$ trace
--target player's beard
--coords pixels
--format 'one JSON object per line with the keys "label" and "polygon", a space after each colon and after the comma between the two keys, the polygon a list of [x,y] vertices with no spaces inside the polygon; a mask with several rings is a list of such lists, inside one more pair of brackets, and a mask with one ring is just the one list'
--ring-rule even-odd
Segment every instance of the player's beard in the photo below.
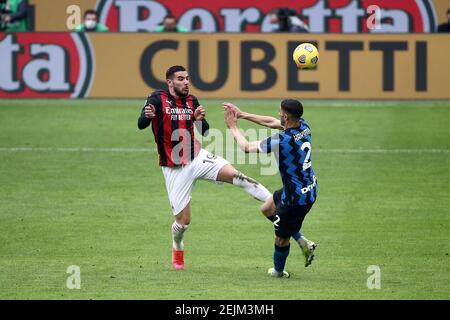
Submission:
{"label": "player's beard", "polygon": [[283,128],[285,125],[285,119],[284,118],[280,116],[280,123]]}
{"label": "player's beard", "polygon": [[175,92],[177,96],[182,97],[186,97],[189,93],[189,88],[187,87],[186,89],[182,88],[173,87],[174,91]]}

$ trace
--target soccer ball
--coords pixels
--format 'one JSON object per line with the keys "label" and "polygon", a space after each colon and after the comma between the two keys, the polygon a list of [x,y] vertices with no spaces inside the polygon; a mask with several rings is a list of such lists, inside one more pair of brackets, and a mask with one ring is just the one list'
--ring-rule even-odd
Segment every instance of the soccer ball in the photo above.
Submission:
{"label": "soccer ball", "polygon": [[296,47],[293,53],[293,59],[299,69],[312,69],[316,67],[318,63],[319,58],[319,54],[317,48],[313,44],[309,43],[302,43]]}

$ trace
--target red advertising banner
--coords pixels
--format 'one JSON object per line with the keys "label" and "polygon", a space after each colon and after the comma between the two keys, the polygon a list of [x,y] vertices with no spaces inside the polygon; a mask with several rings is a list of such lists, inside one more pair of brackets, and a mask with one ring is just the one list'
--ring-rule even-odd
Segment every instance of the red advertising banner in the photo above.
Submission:
{"label": "red advertising banner", "polygon": [[76,98],[88,96],[94,76],[94,58],[90,42],[84,33],[0,33],[0,98],[11,98],[15,97],[28,98]]}
{"label": "red advertising banner", "polygon": [[179,20],[179,25],[192,31],[203,32],[273,32],[273,26],[270,22],[270,12],[276,8],[287,7],[294,10],[308,26],[309,32],[316,33],[330,32],[335,33],[413,33],[432,32],[436,29],[436,14],[432,1],[424,0],[308,0],[297,1],[287,0],[268,0],[262,1],[240,0],[216,1],[193,0],[185,1],[161,0],[157,1],[147,0],[98,0],[95,7],[100,14],[100,21],[109,27],[112,32],[131,32],[152,31],[162,23],[164,17],[170,13],[176,16]]}

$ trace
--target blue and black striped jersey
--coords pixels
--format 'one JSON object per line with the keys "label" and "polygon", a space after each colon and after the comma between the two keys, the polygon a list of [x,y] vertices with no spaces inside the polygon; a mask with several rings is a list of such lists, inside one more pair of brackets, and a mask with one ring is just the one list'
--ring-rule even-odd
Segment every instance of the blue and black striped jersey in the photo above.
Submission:
{"label": "blue and black striped jersey", "polygon": [[268,153],[273,152],[276,156],[283,185],[283,190],[281,200],[283,204],[290,205],[304,205],[314,203],[316,199],[318,186],[316,177],[312,165],[311,131],[309,126],[305,120],[301,118],[299,127],[293,128],[289,128],[282,132],[273,135],[260,142],[259,149],[260,152]]}

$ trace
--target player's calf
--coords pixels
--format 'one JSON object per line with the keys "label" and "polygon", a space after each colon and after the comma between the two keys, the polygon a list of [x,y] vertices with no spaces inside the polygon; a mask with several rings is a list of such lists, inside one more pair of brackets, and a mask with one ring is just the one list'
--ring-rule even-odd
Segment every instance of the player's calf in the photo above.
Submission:
{"label": "player's calf", "polygon": [[228,164],[221,168],[219,172],[217,177],[217,181],[226,182],[242,188],[253,197],[261,202],[265,202],[272,194],[262,185],[257,181],[236,170],[232,165]]}
{"label": "player's calf", "polygon": [[184,269],[184,249],[183,236],[188,227],[188,225],[182,225],[178,223],[175,221],[172,225],[172,236],[173,240],[172,257],[172,264],[175,269],[179,270]]}
{"label": "player's calf", "polygon": [[184,269],[184,244],[183,240],[185,231],[187,230],[190,222],[190,207],[188,204],[181,212],[176,215],[175,220],[171,227],[173,243],[172,248],[172,264],[175,269],[180,270]]}
{"label": "player's calf", "polygon": [[233,185],[243,188],[246,192],[259,201],[264,202],[271,197],[271,193],[265,187],[255,180],[238,171],[237,170],[233,177]]}
{"label": "player's calf", "polygon": [[173,248],[176,250],[184,250],[184,246],[183,239],[184,233],[188,228],[189,225],[183,225],[179,224],[175,221],[172,225]]}

